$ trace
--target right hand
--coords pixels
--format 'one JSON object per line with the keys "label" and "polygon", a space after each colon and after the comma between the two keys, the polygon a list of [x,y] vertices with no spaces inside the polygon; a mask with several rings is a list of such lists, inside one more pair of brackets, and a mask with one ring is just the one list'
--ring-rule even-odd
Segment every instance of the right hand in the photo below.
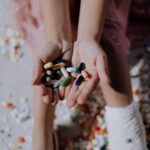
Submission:
{"label": "right hand", "polygon": [[[43,96],[43,100],[45,103],[54,102],[53,104],[56,104],[61,98],[61,100],[64,99],[65,89],[65,87],[59,87],[59,89],[52,90],[51,87],[47,87],[41,82],[43,71],[43,66],[44,64],[54,60],[59,57],[61,56],[66,59],[69,60],[70,60],[72,51],[70,50],[65,53],[63,51],[64,48],[60,49],[54,42],[48,42],[41,48],[35,53],[34,57],[33,61],[34,59],[33,65],[34,63],[33,70],[33,79],[32,83],[36,88],[41,97],[42,96]],[[67,45],[66,46],[67,48]]]}

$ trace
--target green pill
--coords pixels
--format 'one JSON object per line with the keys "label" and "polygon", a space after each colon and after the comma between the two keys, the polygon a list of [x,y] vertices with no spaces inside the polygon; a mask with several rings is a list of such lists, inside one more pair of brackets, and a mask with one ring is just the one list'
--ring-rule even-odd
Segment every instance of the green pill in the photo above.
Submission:
{"label": "green pill", "polygon": [[45,76],[44,75],[43,80],[46,85],[50,85],[51,83],[51,77],[47,76]]}
{"label": "green pill", "polygon": [[65,87],[70,84],[71,80],[71,77],[67,76],[69,77],[64,77],[61,81],[61,86],[64,87]]}

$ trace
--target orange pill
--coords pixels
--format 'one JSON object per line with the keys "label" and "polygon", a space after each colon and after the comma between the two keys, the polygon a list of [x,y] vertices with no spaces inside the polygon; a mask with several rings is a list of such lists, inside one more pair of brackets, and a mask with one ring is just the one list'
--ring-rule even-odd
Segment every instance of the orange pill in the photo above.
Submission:
{"label": "orange pill", "polygon": [[133,91],[133,95],[135,96],[139,96],[140,95],[140,91],[141,90],[137,89]]}
{"label": "orange pill", "polygon": [[90,141],[94,139],[94,135],[92,134],[93,133],[89,134],[88,138]]}
{"label": "orange pill", "polygon": [[4,107],[7,109],[13,109],[14,107],[13,103],[9,102],[7,103],[6,103]]}
{"label": "orange pill", "polygon": [[25,143],[25,138],[21,136],[17,138],[18,143],[22,143],[21,144]]}
{"label": "orange pill", "polygon": [[102,135],[107,134],[107,130],[103,129],[105,130],[101,129],[101,130],[97,132]]}
{"label": "orange pill", "polygon": [[85,80],[88,80],[89,78],[89,74],[86,70],[82,70],[81,73]]}

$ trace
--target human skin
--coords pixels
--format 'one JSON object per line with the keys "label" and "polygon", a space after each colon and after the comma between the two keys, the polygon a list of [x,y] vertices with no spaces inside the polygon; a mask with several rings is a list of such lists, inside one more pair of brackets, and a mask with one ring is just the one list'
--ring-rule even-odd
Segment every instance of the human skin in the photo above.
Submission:
{"label": "human skin", "polygon": [[[61,88],[54,91],[44,86],[41,81],[41,75],[43,72],[43,64],[49,61],[53,61],[56,58],[60,56],[70,61],[71,57],[71,51],[72,45],[70,20],[69,15],[69,4],[68,0],[63,1],[59,0],[44,0],[38,1],[34,0],[30,1],[14,0],[14,5],[16,21],[18,29],[21,31],[26,42],[32,50],[33,62],[33,77],[32,82],[34,90],[33,98],[34,116],[33,135],[32,150],[53,150],[52,138],[53,126],[53,122],[55,106],[53,106],[49,103],[54,100],[56,105],[59,99],[63,99],[64,97],[65,88]],[[54,7],[56,9],[50,9]],[[65,51],[69,49],[69,51]]]}
{"label": "human skin", "polygon": [[[128,105],[131,101],[132,97],[131,90],[131,86],[128,66],[127,59],[127,55],[123,53],[115,53],[113,57],[109,52],[106,56],[105,50],[103,50],[99,43],[101,34],[103,29],[103,25],[107,3],[107,1],[102,1],[96,0],[94,4],[91,0],[82,0],[81,3],[80,17],[79,20],[77,40],[73,50],[72,64],[76,66],[81,62],[85,63],[87,69],[91,76],[91,80],[83,82],[78,88],[74,82],[66,98],[68,100],[68,107],[72,107],[77,104],[84,104],[88,98],[92,93],[97,85],[97,84],[100,79],[100,84],[103,92],[106,103],[110,106],[117,107]],[[92,16],[89,22],[88,16]],[[118,59],[121,57],[123,59]],[[86,86],[88,88],[83,88]],[[110,68],[108,68],[111,67],[111,71]]]}

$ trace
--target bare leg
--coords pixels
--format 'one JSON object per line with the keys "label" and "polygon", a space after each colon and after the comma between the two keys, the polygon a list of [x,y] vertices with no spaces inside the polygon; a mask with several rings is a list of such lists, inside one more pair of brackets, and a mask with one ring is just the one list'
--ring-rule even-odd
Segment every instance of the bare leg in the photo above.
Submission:
{"label": "bare leg", "polygon": [[32,150],[53,150],[52,135],[53,129],[53,125],[54,113],[55,107],[53,106],[48,105],[43,103],[42,98],[43,97],[39,96],[35,87],[34,91],[33,100],[34,117],[33,134]]}

